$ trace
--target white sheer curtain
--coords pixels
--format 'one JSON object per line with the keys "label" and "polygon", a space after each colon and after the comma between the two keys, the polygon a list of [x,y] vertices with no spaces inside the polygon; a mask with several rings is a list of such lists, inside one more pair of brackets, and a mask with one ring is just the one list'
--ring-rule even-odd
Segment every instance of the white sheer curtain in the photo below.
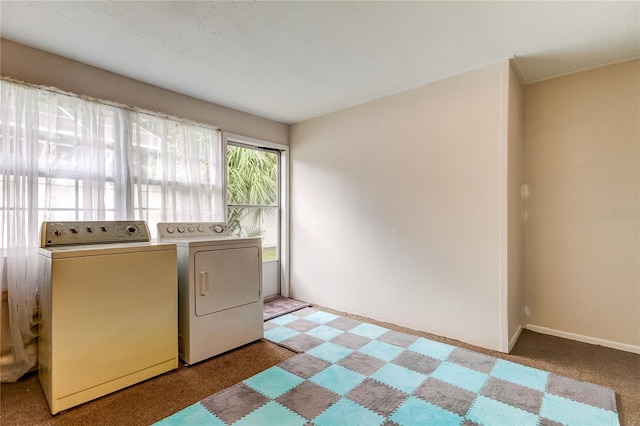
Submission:
{"label": "white sheer curtain", "polygon": [[163,221],[209,221],[224,220],[226,204],[223,194],[222,140],[219,132],[142,113],[132,114],[131,141],[132,152],[130,165],[132,174],[137,178],[134,187],[133,202],[136,218],[146,220],[154,226],[151,231],[155,236],[155,223]]}
{"label": "white sheer curtain", "polygon": [[0,199],[2,207],[0,211],[1,218],[0,237],[1,246],[0,255],[0,270],[2,274],[3,290],[7,290],[8,302],[8,312],[3,312],[2,320],[10,322],[2,326],[2,332],[9,331],[10,336],[2,336],[2,366],[0,371],[2,381],[14,381],[35,365],[37,356],[36,339],[37,335],[36,320],[37,269],[36,264],[39,233],[38,228],[38,210],[30,208],[38,203],[38,170],[39,148],[36,140],[39,126],[39,101],[37,93],[29,89],[3,83],[0,92],[0,108],[2,112],[0,158]]}
{"label": "white sheer curtain", "polygon": [[0,373],[2,382],[15,381],[36,364],[37,312],[37,272],[40,223],[44,221],[145,219],[154,235],[157,222],[169,220],[200,221],[224,220],[226,203],[223,192],[223,153],[220,132],[212,128],[149,114],[8,81],[1,80],[0,145],[0,270],[2,274],[2,288],[8,296],[9,339],[3,334],[0,358]]}

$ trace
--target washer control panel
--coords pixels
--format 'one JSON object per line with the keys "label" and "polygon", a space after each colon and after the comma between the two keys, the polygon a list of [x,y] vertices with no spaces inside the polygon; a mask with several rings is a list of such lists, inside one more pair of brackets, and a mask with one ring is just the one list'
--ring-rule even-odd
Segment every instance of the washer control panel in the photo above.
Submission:
{"label": "washer control panel", "polygon": [[207,237],[227,237],[231,235],[227,222],[168,222],[166,223],[158,223],[157,227],[158,231],[158,238],[162,240],[174,238],[187,238],[192,237],[196,238]]}
{"label": "washer control panel", "polygon": [[43,222],[41,230],[41,247],[72,245],[89,244],[126,243],[139,242],[147,242],[151,241],[150,233],[147,225],[145,221],[69,221],[67,222]]}

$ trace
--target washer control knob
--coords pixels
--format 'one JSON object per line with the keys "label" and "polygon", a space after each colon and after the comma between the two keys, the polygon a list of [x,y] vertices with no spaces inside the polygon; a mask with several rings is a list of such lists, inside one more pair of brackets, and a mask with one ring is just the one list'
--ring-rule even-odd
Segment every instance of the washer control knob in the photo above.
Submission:
{"label": "washer control knob", "polygon": [[134,235],[138,233],[138,227],[135,225],[126,225],[125,228],[125,232],[129,235]]}
{"label": "washer control knob", "polygon": [[105,226],[101,226],[100,229],[102,232],[107,232],[108,230],[109,229]]}
{"label": "washer control knob", "polygon": [[78,229],[73,227],[71,227],[70,230],[71,233],[76,234],[78,233]]}
{"label": "washer control knob", "polygon": [[172,226],[167,226],[166,231],[167,233],[171,233],[170,234],[175,232],[175,228]]}
{"label": "washer control knob", "polygon": [[63,231],[60,229],[56,229],[53,233],[55,234],[53,235],[59,236],[63,235]]}
{"label": "washer control knob", "polygon": [[216,225],[213,227],[213,231],[217,233],[221,233],[223,231],[223,227],[220,225]]}
{"label": "washer control knob", "polygon": [[196,231],[195,230],[194,226],[188,226],[188,231],[192,233]]}
{"label": "washer control knob", "polygon": [[199,232],[204,232],[205,228],[204,230],[204,226],[200,225],[199,226],[198,224],[197,229]]}
{"label": "washer control knob", "polygon": [[91,226],[87,226],[86,229],[87,232],[92,233],[94,232],[94,230]]}
{"label": "washer control knob", "polygon": [[177,230],[179,233],[183,233],[185,232],[185,228],[183,226],[179,226],[178,225]]}

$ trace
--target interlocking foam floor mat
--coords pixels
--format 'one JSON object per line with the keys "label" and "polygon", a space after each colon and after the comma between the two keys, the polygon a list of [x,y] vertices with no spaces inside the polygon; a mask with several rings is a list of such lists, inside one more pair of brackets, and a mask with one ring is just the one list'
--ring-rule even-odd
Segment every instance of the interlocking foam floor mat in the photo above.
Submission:
{"label": "interlocking foam floor mat", "polygon": [[619,425],[614,392],[610,389],[419,337],[307,307],[265,322],[265,338],[301,353],[156,423],[161,426],[178,425],[315,425],[319,426],[392,425],[536,425],[540,426],[563,425],[596,426]]}

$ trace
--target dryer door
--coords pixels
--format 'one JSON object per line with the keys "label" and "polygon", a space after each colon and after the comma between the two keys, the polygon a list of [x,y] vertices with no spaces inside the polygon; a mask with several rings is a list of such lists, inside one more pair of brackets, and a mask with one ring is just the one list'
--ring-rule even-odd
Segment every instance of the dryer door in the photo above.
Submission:
{"label": "dryer door", "polygon": [[257,247],[245,247],[199,251],[194,255],[195,269],[195,276],[193,281],[195,298],[195,310],[198,317],[259,301],[261,296],[261,275],[260,254]]}

